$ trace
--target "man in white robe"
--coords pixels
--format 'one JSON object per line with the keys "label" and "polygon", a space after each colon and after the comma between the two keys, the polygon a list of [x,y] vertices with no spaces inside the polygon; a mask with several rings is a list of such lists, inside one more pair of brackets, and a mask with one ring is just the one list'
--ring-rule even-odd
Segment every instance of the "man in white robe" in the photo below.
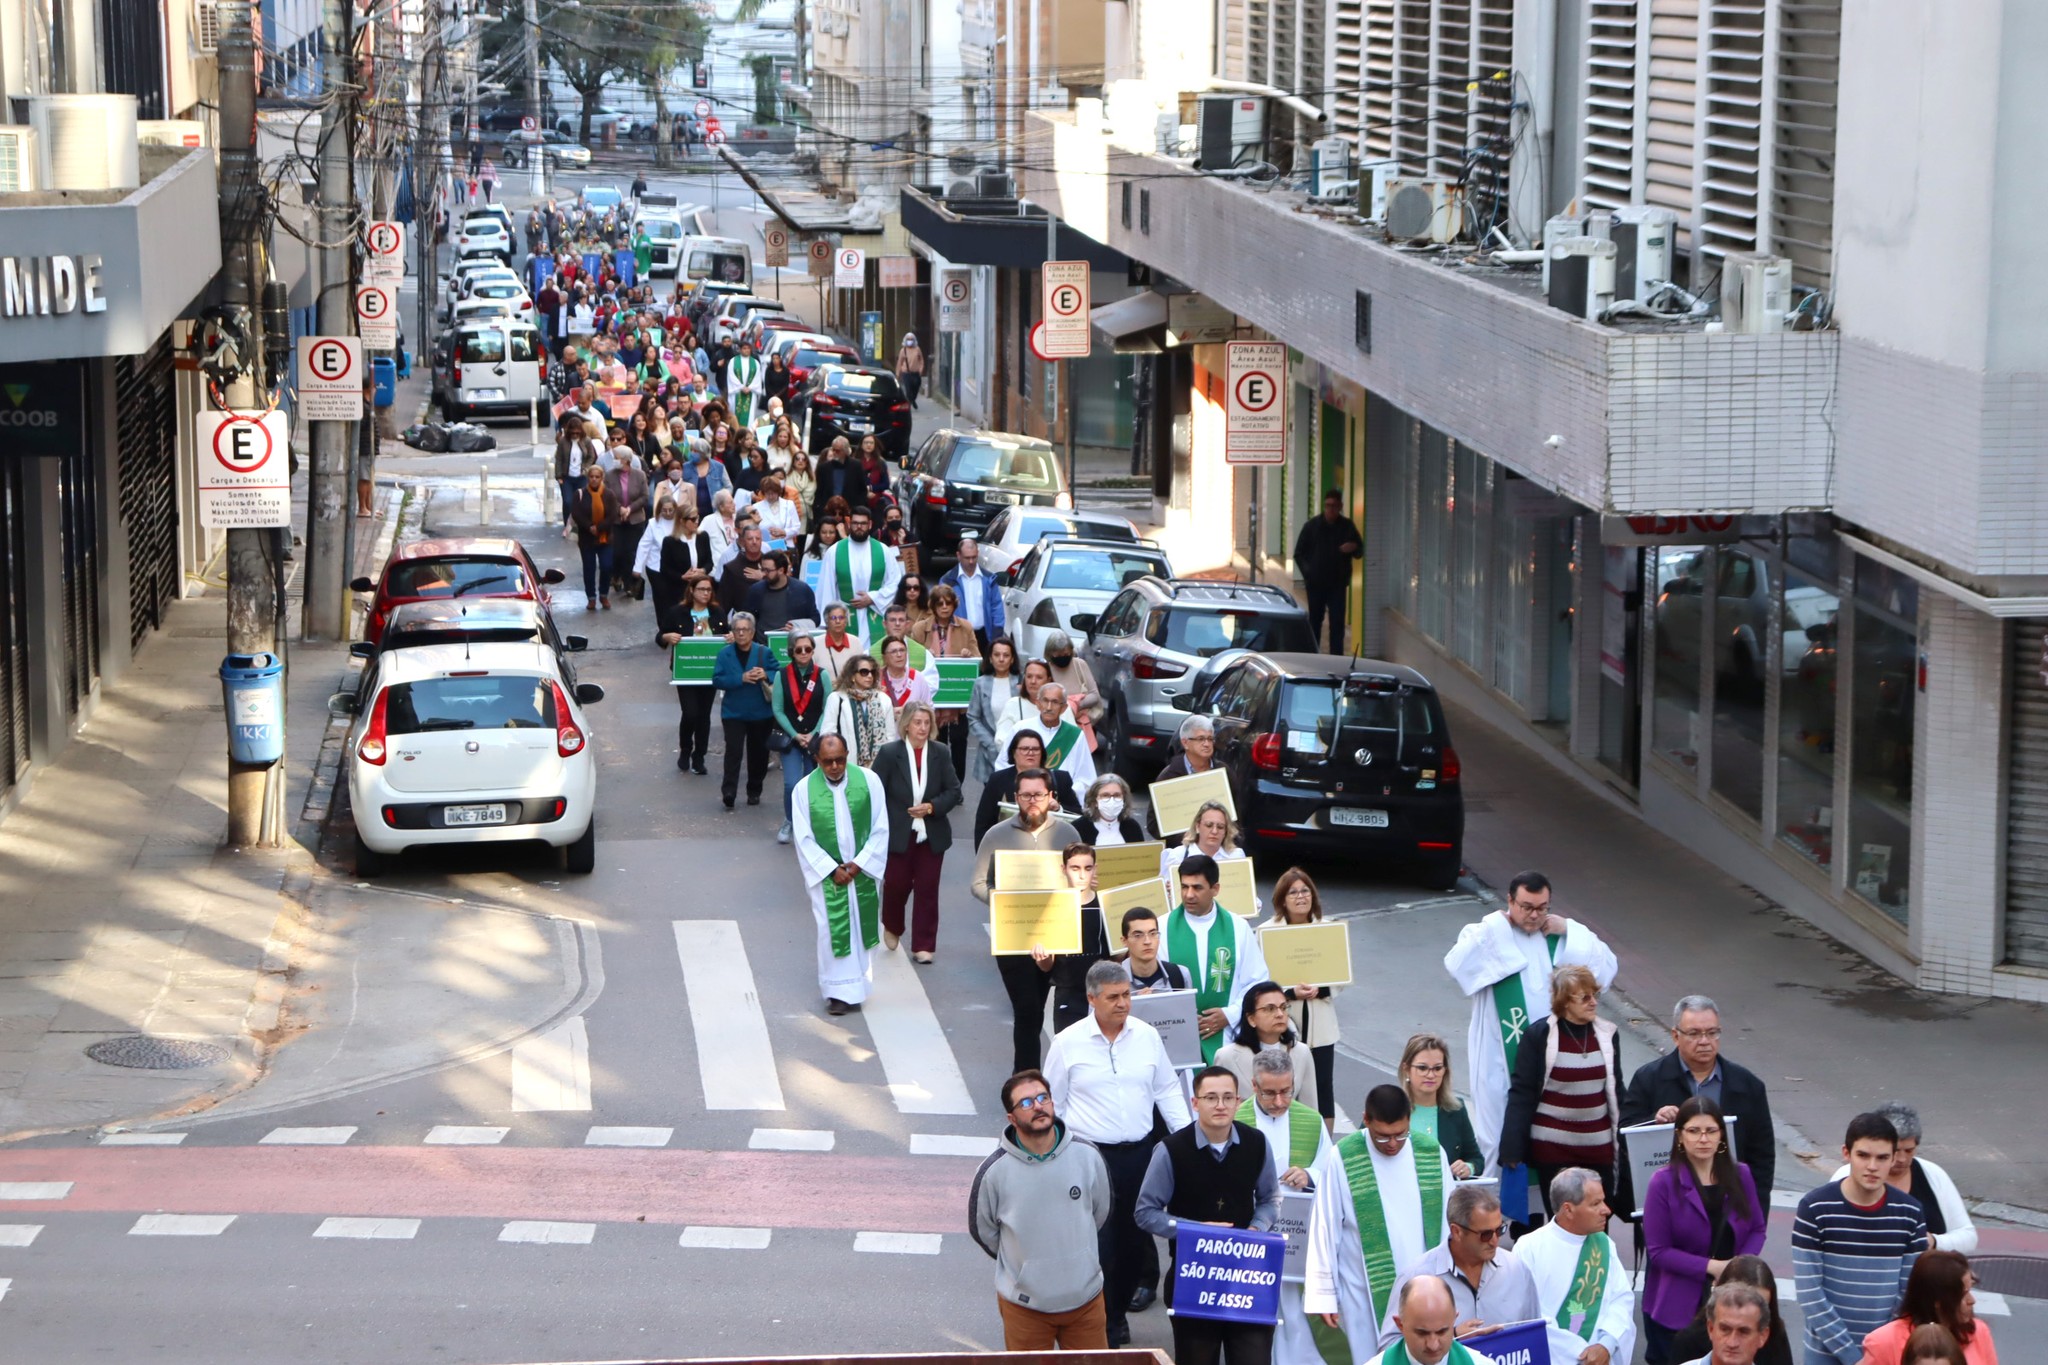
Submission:
{"label": "man in white robe", "polygon": [[1517,1240],[1513,1252],[1535,1281],[1540,1311],[1549,1323],[1547,1330],[1553,1365],[1629,1365],[1635,1342],[1635,1298],[1630,1271],[1618,1263],[1617,1250],[1605,1231],[1610,1213],[1600,1175],[1584,1168],[1569,1168],[1554,1177],[1549,1188],[1554,1215],[1548,1223]]}
{"label": "man in white robe", "polygon": [[870,955],[879,943],[881,889],[888,853],[889,820],[882,785],[869,770],[849,764],[845,741],[829,734],[815,743],[818,768],[799,784],[792,801],[793,840],[817,924],[818,975],[829,1014],[840,1015],[866,1001],[871,981]]}
{"label": "man in white robe", "polygon": [[1098,772],[1084,734],[1068,712],[1065,691],[1059,684],[1048,682],[1041,687],[1037,699],[1037,714],[1020,717],[999,729],[997,736],[997,751],[1006,753],[1011,738],[1019,732],[1030,731],[1040,735],[1046,746],[1045,767],[1066,771],[1071,776],[1076,793],[1084,792],[1096,779]]}
{"label": "man in white robe", "polygon": [[1492,1359],[1459,1342],[1454,1333],[1457,1306],[1449,1286],[1438,1276],[1420,1275],[1400,1287],[1391,1319],[1399,1334],[1369,1365],[1493,1365]]}
{"label": "man in white robe", "polygon": [[849,606],[851,631],[868,644],[877,640],[883,631],[883,614],[894,597],[904,573],[899,553],[871,536],[872,518],[866,507],[856,507],[850,513],[847,537],[831,546],[822,557],[819,599],[821,610],[839,602]]}
{"label": "man in white robe", "polygon": [[1486,1174],[1498,1174],[1498,1148],[1515,1053],[1529,1024],[1549,1016],[1551,974],[1556,967],[1579,964],[1590,968],[1603,992],[1611,986],[1619,966],[1613,952],[1588,926],[1550,913],[1551,885],[1540,873],[1522,873],[1510,883],[1508,906],[1465,927],[1443,962],[1472,1005],[1468,1035],[1469,1081],[1473,1128],[1486,1157]]}
{"label": "man in white robe", "polygon": [[[1305,1310],[1322,1315],[1326,1325],[1346,1332],[1354,1365],[1363,1365],[1378,1355],[1381,1336],[1393,1330],[1394,1286],[1403,1271],[1448,1237],[1445,1203],[1452,1179],[1441,1149],[1430,1136],[1411,1132],[1411,1105],[1404,1090],[1392,1084],[1375,1087],[1366,1097],[1363,1130],[1348,1135],[1332,1147],[1312,1173],[1317,1194],[1311,1220],[1304,1297]],[[1370,1180],[1372,1189],[1361,1192],[1356,1186]]]}
{"label": "man in white robe", "polygon": [[[1261,1051],[1253,1060],[1250,1097],[1239,1110],[1237,1121],[1255,1126],[1264,1137],[1280,1188],[1282,1222],[1290,1220],[1313,1193],[1312,1170],[1331,1147],[1326,1127],[1317,1111],[1294,1100],[1295,1084],[1292,1061],[1283,1050]],[[1301,1281],[1283,1278],[1281,1286],[1280,1317],[1273,1343],[1273,1365],[1350,1365],[1349,1349],[1342,1337],[1305,1311]],[[1321,1354],[1324,1341],[1330,1343],[1331,1356]]]}
{"label": "man in white robe", "polygon": [[741,342],[737,353],[727,364],[726,391],[735,421],[742,427],[751,426],[765,390],[765,373],[761,361],[756,357],[751,342]]}
{"label": "man in white robe", "polygon": [[1214,858],[1192,853],[1181,862],[1176,879],[1181,902],[1162,924],[1162,959],[1184,967],[1197,994],[1198,1021],[1205,1064],[1214,1062],[1217,1051],[1240,1016],[1242,999],[1250,987],[1268,979],[1268,971],[1259,940],[1248,920],[1216,905],[1216,892],[1220,877]]}

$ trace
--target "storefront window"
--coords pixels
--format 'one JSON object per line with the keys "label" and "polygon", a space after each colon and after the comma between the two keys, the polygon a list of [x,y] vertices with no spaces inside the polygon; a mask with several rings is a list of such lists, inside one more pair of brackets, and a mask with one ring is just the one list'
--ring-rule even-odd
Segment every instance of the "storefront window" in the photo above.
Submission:
{"label": "storefront window", "polygon": [[1836,652],[1838,597],[1831,582],[1788,570],[1784,601],[1778,767],[1778,821],[1780,837],[1786,844],[1822,868],[1833,863],[1837,683]]}
{"label": "storefront window", "polygon": [[1777,618],[1768,546],[1745,543],[1720,547],[1715,554],[1716,605],[1713,631],[1716,644],[1714,704],[1712,791],[1755,820],[1762,818],[1764,730],[1771,636]]}
{"label": "storefront window", "polygon": [[1711,565],[1709,552],[1701,547],[1660,546],[1656,549],[1655,670],[1652,733],[1653,751],[1693,772],[1697,770],[1701,740],[1700,702],[1702,614],[1708,603],[1706,592]]}
{"label": "storefront window", "polygon": [[1908,921],[1914,720],[1917,680],[1917,585],[1905,576],[1866,560],[1857,565],[1850,682],[1852,726],[1849,886],[1853,891],[1902,924]]}

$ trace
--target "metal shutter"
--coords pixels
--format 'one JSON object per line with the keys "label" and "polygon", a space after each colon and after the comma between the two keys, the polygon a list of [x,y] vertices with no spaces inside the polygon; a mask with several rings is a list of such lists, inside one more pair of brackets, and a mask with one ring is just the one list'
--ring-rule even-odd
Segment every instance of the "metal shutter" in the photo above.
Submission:
{"label": "metal shutter", "polygon": [[164,612],[177,593],[179,570],[175,476],[176,448],[176,409],[171,352],[167,333],[152,350],[136,357],[121,357],[115,363],[120,514],[126,531],[129,555],[131,644],[138,645],[149,632],[162,624]]}
{"label": "metal shutter", "polygon": [[22,461],[0,458],[0,795],[5,795],[26,769],[30,755],[26,586],[27,560],[24,539],[25,508]]}
{"label": "metal shutter", "polygon": [[1779,6],[1777,93],[1770,213],[1770,249],[1792,260],[1795,281],[1822,289],[1831,288],[1833,204],[1841,17],[1841,0],[1786,0]]}
{"label": "metal shutter", "polygon": [[76,717],[100,675],[100,561],[95,452],[89,450],[53,461],[59,468],[59,536],[63,574],[62,597],[67,715]]}
{"label": "metal shutter", "polygon": [[2010,694],[2011,733],[2007,777],[2007,836],[2005,958],[2015,965],[2048,969],[2048,684],[2042,675],[2048,670],[2048,621],[2020,621],[2014,625]]}

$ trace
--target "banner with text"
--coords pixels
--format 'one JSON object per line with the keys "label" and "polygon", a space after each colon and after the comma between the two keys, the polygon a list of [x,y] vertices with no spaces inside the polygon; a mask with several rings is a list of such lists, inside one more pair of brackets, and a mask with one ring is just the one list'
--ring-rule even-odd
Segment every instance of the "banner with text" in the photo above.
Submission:
{"label": "banner with text", "polygon": [[1187,1224],[1175,1240],[1176,1263],[1171,1315],[1269,1326],[1277,1322],[1287,1239],[1275,1233]]}

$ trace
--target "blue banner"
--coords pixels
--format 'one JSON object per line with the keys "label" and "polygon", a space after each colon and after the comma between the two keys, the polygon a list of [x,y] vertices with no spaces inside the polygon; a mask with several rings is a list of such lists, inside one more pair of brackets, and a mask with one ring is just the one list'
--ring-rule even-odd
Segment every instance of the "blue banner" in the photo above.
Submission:
{"label": "blue banner", "polygon": [[1279,1234],[1184,1222],[1174,1244],[1177,1256],[1171,1311],[1174,1315],[1271,1326],[1278,1320],[1281,1282],[1287,1240]]}
{"label": "blue banner", "polygon": [[1467,1348],[1492,1360],[1498,1365],[1551,1365],[1547,1336],[1547,1322],[1538,1319],[1512,1324],[1492,1333],[1463,1338],[1462,1342]]}

